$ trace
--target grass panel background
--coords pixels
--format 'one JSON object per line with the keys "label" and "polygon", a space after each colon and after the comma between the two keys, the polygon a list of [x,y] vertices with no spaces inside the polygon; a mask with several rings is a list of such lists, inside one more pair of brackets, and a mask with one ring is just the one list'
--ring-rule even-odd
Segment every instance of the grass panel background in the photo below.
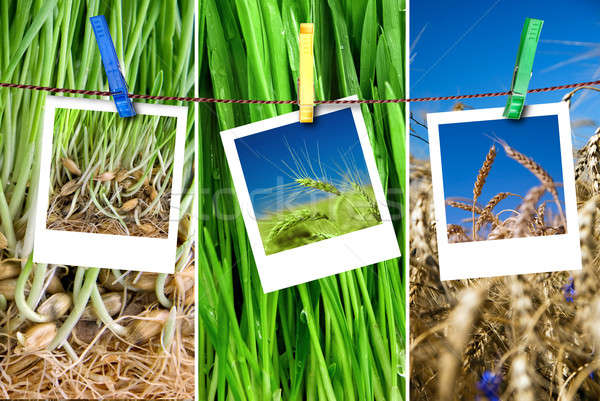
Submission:
{"label": "grass panel background", "polygon": [[[200,219],[199,268],[198,389],[201,400],[317,400],[400,400],[405,398],[405,289],[405,265],[400,258],[265,295],[262,291],[219,136],[219,131],[295,110],[293,105],[265,105],[199,104],[198,174]],[[315,85],[317,99],[333,99],[355,94],[364,99],[399,98],[405,96],[405,2],[401,0],[366,1],[312,0],[295,1],[287,0],[199,0],[199,96],[229,99],[295,99],[298,73],[298,29],[301,22],[315,22]],[[405,202],[405,135],[404,106],[397,104],[361,106],[402,250],[405,236],[402,226]]]}

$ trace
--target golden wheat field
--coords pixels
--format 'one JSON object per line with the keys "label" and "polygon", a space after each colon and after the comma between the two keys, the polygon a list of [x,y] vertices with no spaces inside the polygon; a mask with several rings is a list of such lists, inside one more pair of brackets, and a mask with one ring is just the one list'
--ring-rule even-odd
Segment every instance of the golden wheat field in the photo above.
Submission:
{"label": "golden wheat field", "polygon": [[[443,282],[439,280],[435,223],[429,162],[411,159],[410,290],[410,336],[411,400],[520,400],[600,400],[600,350],[600,295],[597,290],[600,276],[598,245],[600,234],[599,202],[600,198],[600,129],[576,155],[576,180],[583,263],[583,271],[550,273]],[[533,221],[537,215],[533,211],[522,218]],[[528,221],[523,227],[532,228],[534,222]],[[485,259],[480,263],[485,269]]]}

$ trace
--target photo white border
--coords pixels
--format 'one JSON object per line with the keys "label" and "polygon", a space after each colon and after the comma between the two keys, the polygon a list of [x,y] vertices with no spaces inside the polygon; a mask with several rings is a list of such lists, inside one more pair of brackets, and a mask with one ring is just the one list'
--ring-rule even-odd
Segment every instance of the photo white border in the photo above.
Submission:
{"label": "photo white border", "polygon": [[[502,114],[505,108],[495,108],[437,113],[428,113],[427,118],[429,136],[431,165],[440,270],[441,281],[485,277],[581,269],[581,259],[572,147],[569,108],[566,102],[555,103],[533,105],[524,107],[522,118],[541,116],[557,115],[559,131],[567,229],[566,234],[548,236],[456,243],[449,244],[446,229],[446,213],[439,136],[439,125],[445,124],[506,119]],[[546,133],[536,133],[542,142]]]}
{"label": "photo white border", "polygon": [[[272,254],[266,255],[235,143],[236,139],[299,122],[298,111],[220,132],[234,183],[238,200],[260,277],[263,290],[266,293],[285,288],[397,257],[401,255],[369,139],[361,110],[359,105],[332,105],[328,104],[315,107],[315,118],[350,107],[370,178],[382,219],[380,224],[328,239]],[[345,99],[357,99],[356,95]]]}
{"label": "photo white border", "polygon": [[54,96],[46,96],[40,167],[41,169],[35,215],[34,262],[41,263],[109,268],[162,273],[173,273],[175,268],[178,226],[179,219],[187,120],[187,107],[140,103],[133,103],[137,114],[174,117],[177,119],[168,234],[168,238],[156,238],[51,230],[46,228],[50,188],[50,176],[55,114],[56,109],[74,109],[116,113],[115,102],[95,99],[73,98]]}

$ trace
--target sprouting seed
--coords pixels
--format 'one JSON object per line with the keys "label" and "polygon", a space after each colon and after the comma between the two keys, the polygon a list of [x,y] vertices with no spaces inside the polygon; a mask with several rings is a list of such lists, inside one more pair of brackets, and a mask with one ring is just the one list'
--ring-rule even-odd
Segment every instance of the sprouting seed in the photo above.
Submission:
{"label": "sprouting seed", "polygon": [[[114,316],[119,313],[122,307],[122,294],[117,292],[109,292],[101,295],[101,297],[105,307],[110,316]],[[81,318],[84,320],[94,320],[98,319],[96,314],[92,305],[88,305],[84,311]]]}
{"label": "sprouting seed", "polygon": [[37,311],[39,314],[47,317],[51,320],[56,320],[66,314],[72,304],[71,296],[66,293],[57,293],[51,296],[38,307]]}
{"label": "sprouting seed", "polygon": [[64,158],[60,159],[63,165],[71,174],[79,176],[81,175],[81,171],[78,166],[74,161],[69,158],[64,157]]}
{"label": "sprouting seed", "polygon": [[46,289],[48,293],[53,294],[64,292],[65,292],[64,288],[59,278],[55,275],[53,275],[49,282],[47,287]]}
{"label": "sprouting seed", "polygon": [[103,182],[105,182],[113,180],[115,177],[116,176],[114,172],[108,171],[101,174],[97,175],[95,179],[98,181]]}
{"label": "sprouting seed", "polygon": [[157,309],[148,312],[142,315],[143,319],[135,320],[129,327],[132,343],[138,344],[148,340],[149,339],[160,334],[165,323],[169,317],[169,311],[161,309]]}
{"label": "sprouting seed", "polygon": [[0,250],[5,249],[8,247],[8,241],[4,234],[1,231],[0,234]]}
{"label": "sprouting seed", "polygon": [[138,198],[134,198],[127,201],[121,206],[120,211],[124,212],[126,213],[131,211],[136,208],[139,202],[139,200]]}
{"label": "sprouting seed", "polygon": [[24,333],[17,332],[17,338],[24,352],[32,352],[40,350],[49,345],[54,338],[57,332],[57,328],[54,322],[50,322],[46,323],[42,323],[33,325]]}
{"label": "sprouting seed", "polygon": [[154,291],[155,287],[156,278],[156,274],[152,273],[142,273],[131,282],[131,286],[138,290],[145,291]]}
{"label": "sprouting seed", "polygon": [[82,185],[75,179],[68,181],[67,183],[63,185],[59,193],[59,196],[67,196],[72,194]]}
{"label": "sprouting seed", "polygon": [[139,227],[145,235],[149,235],[154,233],[155,231],[156,233],[156,227],[153,225],[149,223],[143,223],[145,224],[141,224]]}
{"label": "sprouting seed", "polygon": [[0,281],[0,294],[4,295],[4,297],[8,300],[13,300],[15,299],[16,279],[6,279]]}
{"label": "sprouting seed", "polygon": [[116,175],[116,181],[119,183],[129,177],[128,171],[124,169],[119,169]]}
{"label": "sprouting seed", "polygon": [[18,276],[21,270],[21,265],[19,259],[5,259],[0,262],[0,280],[10,279]]}
{"label": "sprouting seed", "polygon": [[158,194],[157,190],[153,187],[155,186],[150,186],[148,190],[149,194],[150,200],[153,201],[157,198]]}

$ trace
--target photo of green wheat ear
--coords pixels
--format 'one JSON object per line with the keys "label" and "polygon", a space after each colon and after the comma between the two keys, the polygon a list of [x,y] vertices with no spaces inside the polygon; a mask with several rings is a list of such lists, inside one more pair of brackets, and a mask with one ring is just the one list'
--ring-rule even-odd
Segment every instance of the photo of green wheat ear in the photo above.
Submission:
{"label": "photo of green wheat ear", "polygon": [[66,109],[57,109],[55,115],[49,200],[46,225],[48,229],[81,232],[166,238],[168,233],[171,191],[175,144],[176,118],[142,115],[123,120],[115,113]]}
{"label": "photo of green wheat ear", "polygon": [[246,187],[250,195],[265,253],[268,255],[336,237],[380,224],[382,220],[351,109],[347,108],[319,116],[319,121],[310,126],[295,123],[235,139],[237,154],[241,164]]}
{"label": "photo of green wheat ear", "polygon": [[[210,401],[316,400],[327,401],[397,401],[406,399],[405,330],[405,265],[402,259],[391,260],[289,288],[264,294],[219,134],[223,131],[297,110],[295,105],[227,104],[200,104],[198,110],[198,181],[203,195],[199,197],[200,233],[198,251],[199,318],[197,335],[198,399]],[[406,4],[404,0],[301,0],[199,0],[199,96],[227,99],[261,99],[295,100],[299,65],[299,29],[301,23],[314,23],[315,93],[319,101],[356,95],[361,99],[392,99],[405,97],[405,52]],[[385,196],[402,250],[404,246],[406,139],[404,104],[360,105],[380,176]],[[302,177],[323,181],[320,186],[333,192],[292,183],[300,190],[322,192],[326,201],[335,203],[341,197],[334,192],[350,190],[336,180],[323,180],[323,173]],[[295,218],[329,231],[332,218],[327,207],[307,212],[294,209]],[[374,219],[364,207],[356,220]],[[351,206],[344,201],[339,208],[351,213]],[[264,230],[266,237],[275,228],[274,224]],[[270,160],[289,160],[289,156]]]}
{"label": "photo of green wheat ear", "polygon": [[[183,165],[183,182],[177,244],[177,261],[172,275],[101,269],[92,266],[50,265],[33,263],[33,222],[40,175],[52,172],[40,169],[46,92],[1,88],[0,101],[0,399],[193,399],[196,387],[195,355],[196,237],[192,216],[195,194],[193,113],[190,109]],[[169,1],[69,0],[0,1],[0,82],[100,91],[110,90],[89,17],[105,14],[130,93],[192,97],[194,82],[194,0]],[[53,160],[53,196],[63,190],[63,197],[52,199],[54,224],[73,224],[73,228],[107,229],[116,234],[131,233],[150,221],[161,232],[157,219],[165,206],[170,180],[170,153],[160,143],[170,135],[170,122],[136,117],[128,124],[122,119],[93,113],[59,110],[56,117],[58,139]],[[139,197],[137,206],[129,212],[123,211],[126,202]],[[154,126],[166,127],[149,136]],[[154,205],[152,201],[152,187],[157,191]],[[117,183],[120,172],[125,178]]]}
{"label": "photo of green wheat ear", "polygon": [[259,229],[265,246],[266,254],[270,254],[331,238],[358,230],[376,225],[381,223],[381,218],[372,187],[350,182],[351,188],[343,192],[331,183],[311,178],[297,178],[296,182],[299,186],[330,194],[326,199],[306,204],[297,205],[294,209],[289,208],[284,211],[274,213],[269,217],[258,220]]}

